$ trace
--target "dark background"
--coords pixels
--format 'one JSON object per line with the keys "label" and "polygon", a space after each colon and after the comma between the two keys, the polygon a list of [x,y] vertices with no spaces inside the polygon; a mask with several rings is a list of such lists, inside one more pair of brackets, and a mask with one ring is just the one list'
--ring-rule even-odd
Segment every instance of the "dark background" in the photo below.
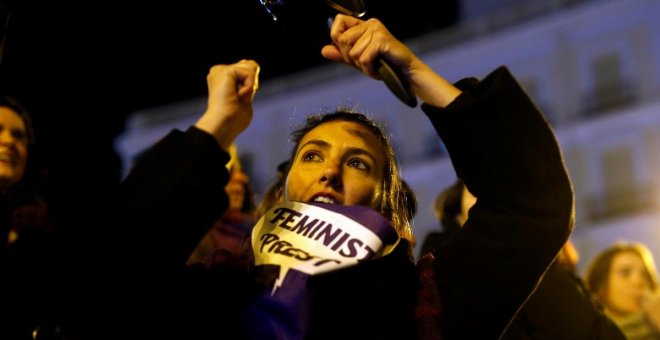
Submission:
{"label": "dark background", "polygon": [[[7,29],[0,73],[0,90],[15,97],[24,104],[33,115],[39,147],[36,152],[47,172],[52,192],[81,198],[118,180],[120,166],[112,150],[112,141],[122,130],[126,116],[136,110],[203,96],[206,92],[205,77],[210,66],[219,63],[231,63],[243,58],[253,58],[261,64],[261,81],[326,63],[320,55],[320,48],[328,38],[325,24],[315,18],[317,8],[329,9],[321,0],[286,0],[293,5],[286,23],[275,24],[257,0],[141,3],[122,1],[85,3],[81,2],[47,2],[23,0],[0,2],[12,10]],[[454,24],[458,16],[458,1],[390,0],[366,0],[367,16],[380,18],[398,38],[405,39]]]}

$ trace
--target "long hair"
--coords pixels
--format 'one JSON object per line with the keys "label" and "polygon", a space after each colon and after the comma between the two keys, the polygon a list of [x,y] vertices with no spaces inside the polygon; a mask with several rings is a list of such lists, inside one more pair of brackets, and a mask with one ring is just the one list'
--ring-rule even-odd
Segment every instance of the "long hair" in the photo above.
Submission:
{"label": "long hair", "polygon": [[[303,137],[309,132],[321,124],[334,121],[346,121],[358,123],[367,128],[379,141],[385,156],[384,172],[384,179],[372,202],[372,206],[380,213],[391,222],[400,237],[407,240],[414,246],[415,240],[410,223],[412,210],[410,205],[417,202],[408,202],[410,195],[406,189],[400,175],[394,149],[382,126],[366,115],[345,107],[340,107],[333,111],[308,116],[304,122],[292,131],[291,138],[294,145],[291,151],[289,159],[293,159]],[[287,177],[291,167],[291,161],[286,168],[283,178]]]}
{"label": "long hair", "polygon": [[277,203],[281,196],[281,195],[285,181],[285,172],[288,166],[288,160],[282,162],[278,164],[276,176],[271,184],[265,192],[262,198],[259,202],[256,209],[255,216],[257,220],[261,218],[265,213]]}

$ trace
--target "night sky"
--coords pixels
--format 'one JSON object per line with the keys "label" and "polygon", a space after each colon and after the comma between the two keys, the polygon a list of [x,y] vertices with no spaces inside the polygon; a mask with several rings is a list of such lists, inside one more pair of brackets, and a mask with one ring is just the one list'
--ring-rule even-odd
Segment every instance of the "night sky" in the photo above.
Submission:
{"label": "night sky", "polygon": [[[231,63],[243,58],[255,58],[262,66],[261,81],[326,63],[319,53],[327,38],[327,26],[321,16],[330,8],[320,0],[304,0],[305,8],[299,0],[287,0],[291,15],[278,23],[273,21],[257,0],[181,2],[174,6],[164,2],[157,4],[138,4],[134,1],[97,2],[82,4],[78,1],[50,2],[45,3],[32,0],[0,1],[12,10],[7,28],[0,72],[0,90],[15,97],[24,104],[33,115],[37,137],[37,155],[48,172],[54,192],[81,197],[118,179],[120,167],[112,149],[112,141],[122,130],[126,116],[138,109],[162,105],[206,95],[205,77],[210,66],[219,63]],[[367,17],[377,17],[385,22],[395,35],[403,39],[455,24],[458,13],[457,1],[430,2],[421,0],[392,1],[387,0],[366,0]],[[446,7],[444,11],[436,11],[431,5]]]}

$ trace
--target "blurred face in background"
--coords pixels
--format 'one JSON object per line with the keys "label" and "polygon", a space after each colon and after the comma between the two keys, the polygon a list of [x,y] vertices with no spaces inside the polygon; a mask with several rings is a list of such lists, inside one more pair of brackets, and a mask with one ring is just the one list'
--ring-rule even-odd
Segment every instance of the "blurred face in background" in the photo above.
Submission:
{"label": "blurred face in background", "polygon": [[27,161],[28,138],[24,120],[13,110],[4,106],[0,106],[0,189],[5,189],[15,184],[21,180],[24,174]]}
{"label": "blurred face in background", "polygon": [[606,304],[611,313],[618,316],[622,316],[633,313],[637,313],[642,311],[642,300],[646,294],[650,291],[651,285],[646,268],[643,261],[636,253],[629,251],[623,251],[613,257],[608,279]]}
{"label": "blurred face in background", "polygon": [[237,210],[241,210],[243,206],[244,202],[246,198],[246,185],[248,184],[249,180],[248,176],[242,170],[239,166],[233,166],[230,172],[230,176],[229,181],[225,187],[225,190],[229,198],[229,209]]}

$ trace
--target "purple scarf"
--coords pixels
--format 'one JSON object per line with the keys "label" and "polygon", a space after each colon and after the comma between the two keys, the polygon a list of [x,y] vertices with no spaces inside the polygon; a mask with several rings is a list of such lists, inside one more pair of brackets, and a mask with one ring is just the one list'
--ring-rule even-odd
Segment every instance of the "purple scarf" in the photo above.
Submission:
{"label": "purple scarf", "polygon": [[396,231],[384,217],[370,208],[362,206],[346,206],[317,203],[305,203],[288,201],[278,204],[266,213],[255,226],[252,233],[252,242],[258,279],[267,283],[269,288],[261,296],[248,310],[246,317],[253,338],[264,339],[305,339],[309,320],[309,302],[306,298],[306,284],[309,276],[340,269],[386,255],[392,251],[399,241]]}

